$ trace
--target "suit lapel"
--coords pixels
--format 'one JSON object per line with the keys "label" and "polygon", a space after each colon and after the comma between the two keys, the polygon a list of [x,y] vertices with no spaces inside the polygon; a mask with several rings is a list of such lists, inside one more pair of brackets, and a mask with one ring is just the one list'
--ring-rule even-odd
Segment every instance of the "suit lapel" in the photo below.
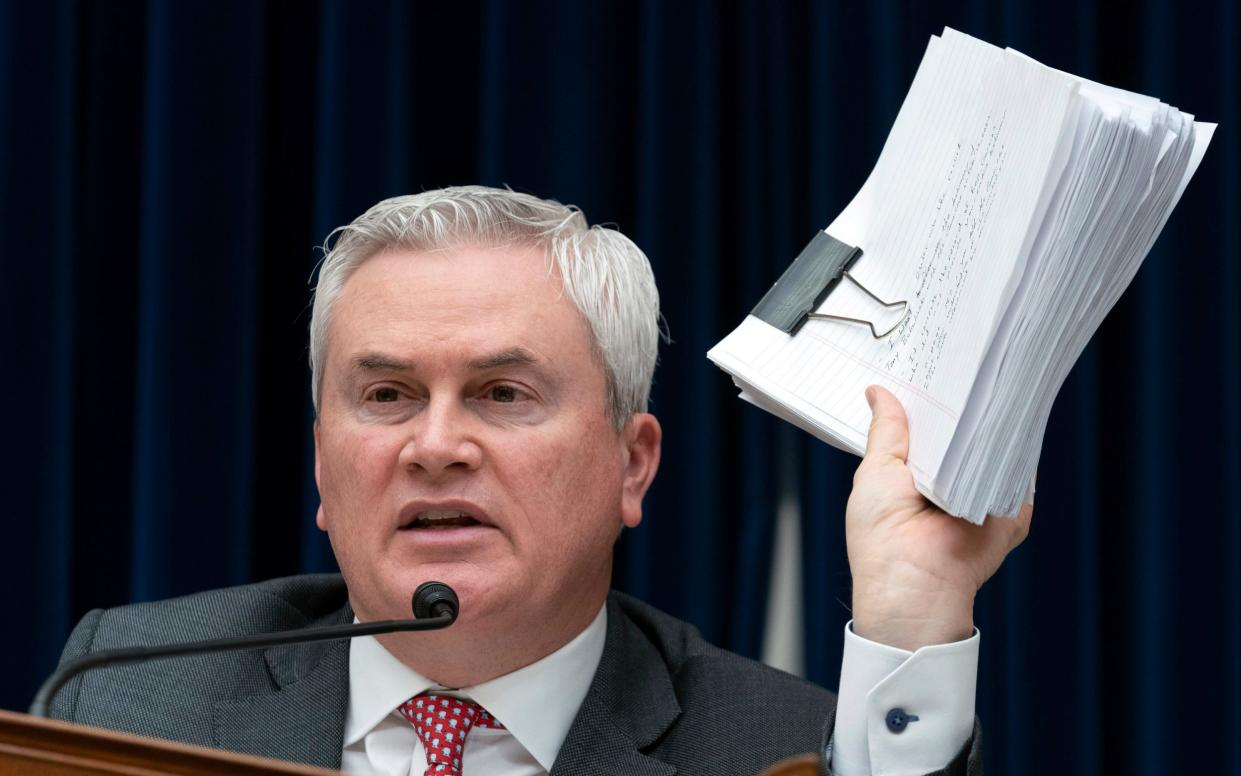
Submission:
{"label": "suit lapel", "polygon": [[[338,641],[276,647],[266,650],[265,657],[276,688],[270,692],[217,703],[213,714],[214,742],[218,748],[337,769],[341,762],[344,723],[348,700],[348,641]],[[346,606],[336,612],[307,626],[319,626],[349,623],[353,612]]]}
{"label": "suit lapel", "polygon": [[674,723],[680,712],[671,678],[659,652],[610,597],[608,603],[608,631],[603,654],[596,675],[552,768],[551,776],[605,775],[672,776],[676,768],[644,753]]}

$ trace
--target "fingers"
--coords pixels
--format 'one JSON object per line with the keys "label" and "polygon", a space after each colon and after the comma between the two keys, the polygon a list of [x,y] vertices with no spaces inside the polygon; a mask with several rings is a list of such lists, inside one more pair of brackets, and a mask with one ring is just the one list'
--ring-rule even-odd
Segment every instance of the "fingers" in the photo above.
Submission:
{"label": "fingers", "polygon": [[909,441],[907,417],[903,408],[898,399],[885,389],[877,385],[872,385],[865,392],[872,411],[872,417],[867,440],[865,458],[892,456],[903,462],[907,460]]}

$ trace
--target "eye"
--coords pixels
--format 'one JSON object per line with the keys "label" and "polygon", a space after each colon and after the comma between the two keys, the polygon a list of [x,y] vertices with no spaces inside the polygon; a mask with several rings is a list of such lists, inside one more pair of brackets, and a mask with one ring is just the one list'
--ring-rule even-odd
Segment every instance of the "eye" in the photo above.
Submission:
{"label": "eye", "polygon": [[394,388],[385,386],[381,386],[373,390],[370,395],[370,399],[375,402],[382,403],[389,403],[398,401],[400,398],[400,394],[398,390]]}
{"label": "eye", "polygon": [[510,385],[500,384],[491,387],[488,391],[488,395],[491,400],[500,403],[511,403],[516,402],[519,398],[520,393],[517,389]]}

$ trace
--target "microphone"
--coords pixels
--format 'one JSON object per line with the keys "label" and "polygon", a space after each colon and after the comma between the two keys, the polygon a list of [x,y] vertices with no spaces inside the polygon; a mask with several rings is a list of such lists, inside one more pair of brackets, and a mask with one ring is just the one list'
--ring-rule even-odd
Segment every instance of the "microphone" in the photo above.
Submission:
{"label": "microphone", "polygon": [[152,646],[121,648],[90,653],[58,668],[41,686],[35,696],[29,711],[32,716],[46,717],[48,707],[61,687],[80,672],[104,666],[129,664],[153,659],[225,651],[262,648],[279,645],[348,639],[356,637],[397,632],[434,630],[447,627],[457,620],[459,609],[458,597],[449,585],[439,582],[424,582],[416,589],[412,597],[413,620],[392,620],[294,630],[248,636]]}

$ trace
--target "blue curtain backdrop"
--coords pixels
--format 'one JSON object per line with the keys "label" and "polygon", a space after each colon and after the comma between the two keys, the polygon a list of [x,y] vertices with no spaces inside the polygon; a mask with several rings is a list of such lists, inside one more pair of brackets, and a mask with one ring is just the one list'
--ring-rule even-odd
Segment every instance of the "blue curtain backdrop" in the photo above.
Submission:
{"label": "blue curtain backdrop", "polygon": [[989,774],[1241,773],[1241,738],[1232,730],[1241,701],[1241,315],[1238,7],[1234,1],[1101,4],[1063,0],[830,3],[604,2],[97,2],[0,0],[0,405],[5,433],[0,450],[0,583],[8,594],[0,706],[22,709],[85,610],[334,566],[326,540],[314,529],[306,342],[308,280],[323,237],[382,197],[467,181],[508,185],[581,206],[592,220],[615,223],[651,255],[674,342],[663,350],[653,403],[666,428],[665,460],[642,528],[621,540],[616,583],[699,625],[711,640],[751,656],[759,653],[779,478],[795,475],[803,511],[807,673],[835,688],[849,592],[841,516],[855,462],[742,403],[703,353],[743,316],[808,238],[844,206],[872,166],[930,36],[946,24],[1106,83],[1154,94],[1222,125],[1199,173],[1131,289],[1098,334],[1060,394],[1045,442],[1033,534],[980,595],[976,616],[983,633],[979,697]]}

